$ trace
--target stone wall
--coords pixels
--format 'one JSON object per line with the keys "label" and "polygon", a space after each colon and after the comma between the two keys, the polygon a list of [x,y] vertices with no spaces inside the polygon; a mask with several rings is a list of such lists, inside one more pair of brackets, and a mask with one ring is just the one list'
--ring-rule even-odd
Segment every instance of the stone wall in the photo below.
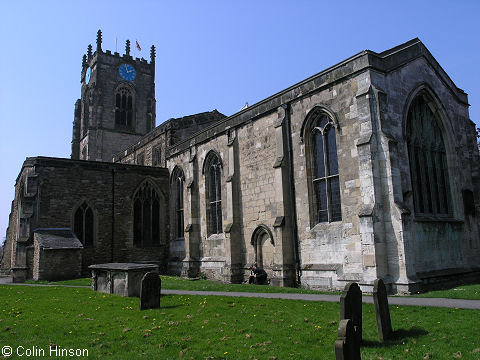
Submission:
{"label": "stone wall", "polygon": [[82,274],[82,261],[81,250],[77,249],[63,249],[47,250],[37,249],[35,246],[33,266],[33,273],[32,278],[35,280],[39,280],[58,281],[79,278]]}
{"label": "stone wall", "polygon": [[[388,273],[392,281],[399,284],[399,289],[412,288],[422,280],[423,274],[446,270],[470,272],[472,268],[478,267],[478,256],[480,255],[479,230],[480,221],[478,215],[480,197],[478,172],[479,156],[474,137],[474,126],[469,118],[467,96],[462,90],[458,89],[428,51],[424,48],[424,57],[419,57],[395,71],[384,74],[373,73],[372,82],[378,90],[379,112],[379,130],[382,134],[384,154],[386,158],[384,183],[385,187],[383,196],[389,200],[388,205],[382,208],[383,215],[389,217],[384,221],[385,231],[386,254],[388,259]],[[424,93],[430,100],[429,105],[433,111],[441,129],[446,148],[448,169],[450,184],[449,189],[452,208],[448,218],[427,218],[416,215],[414,211],[406,135],[406,124],[408,107],[418,93]],[[470,214],[465,213],[462,191],[467,190],[474,194],[474,205],[477,210]],[[410,53],[415,53],[415,49],[410,49]]]}
{"label": "stone wall", "polygon": [[[379,54],[367,50],[343,62],[221,121],[191,138],[167,148],[167,166],[171,172],[176,165],[183,168],[195,185],[185,192],[185,199],[199,206],[196,210],[185,203],[185,224],[198,222],[199,228],[188,233],[185,240],[186,260],[190,246],[198,241],[200,267],[213,277],[228,281],[228,276],[237,279],[233,274],[255,261],[256,248],[254,244],[256,233],[272,237],[274,241],[265,248],[267,256],[273,256],[273,266],[267,261],[266,267],[270,277],[283,279],[278,283],[292,283],[295,265],[302,286],[342,289],[346,281],[358,281],[368,290],[378,276],[395,285],[398,291],[412,291],[420,280],[417,273],[438,269],[474,267],[473,258],[478,257],[478,225],[479,188],[478,151],[474,145],[474,132],[468,116],[465,93],[457,88],[417,38],[393,49]],[[411,94],[422,83],[438,92],[438,103],[445,107],[451,123],[445,135],[449,144],[449,172],[456,175],[452,178],[452,194],[455,206],[452,218],[446,224],[436,221],[416,221],[413,215],[413,204],[408,200],[410,176],[403,128]],[[307,162],[309,154],[305,144],[305,121],[314,107],[323,110],[335,122],[341,196],[342,221],[316,224],[312,217],[312,199]],[[222,184],[222,207],[225,232],[208,237],[206,231],[205,176],[201,170],[208,151],[217,152],[223,161]],[[461,190],[473,191],[476,212],[464,217]],[[175,252],[181,254],[181,242]]]}
{"label": "stone wall", "polygon": [[[74,128],[72,140],[72,159],[110,161],[114,154],[135,142],[143,135],[151,131],[155,126],[155,85],[154,81],[155,69],[154,55],[150,63],[143,59],[134,58],[127,54],[112,53],[108,50],[103,52],[100,46],[94,53],[89,55],[82,67],[81,90],[81,97],[75,105],[74,120]],[[120,126],[115,122],[116,92],[119,87],[126,87],[131,91],[133,102],[132,126],[128,127]],[[136,78],[131,81],[125,81],[119,74],[119,67],[127,63],[136,69]],[[91,68],[91,77],[88,84],[85,79],[87,68]]]}
{"label": "stone wall", "polygon": [[[89,275],[88,266],[92,264],[111,262],[153,262],[159,264],[162,271],[166,271],[166,262],[168,255],[168,173],[167,169],[118,164],[38,157],[26,159],[17,183],[16,199],[18,204],[11,218],[16,219],[19,215],[30,214],[29,221],[24,227],[23,236],[19,226],[7,240],[7,247],[13,244],[14,252],[17,245],[27,246],[33,243],[33,230],[37,228],[73,228],[73,218],[75,209],[84,202],[92,208],[94,215],[94,233],[93,246],[82,249],[82,275]],[[163,231],[160,235],[160,246],[140,248],[133,245],[133,197],[135,192],[146,179],[155,187],[160,199],[160,227]],[[38,184],[27,197],[34,200],[29,204],[19,195],[25,186],[25,179],[34,176]],[[9,267],[25,266],[14,261]],[[10,228],[16,227],[12,220]],[[27,211],[25,204],[30,205]],[[15,234],[21,241],[15,239]]]}

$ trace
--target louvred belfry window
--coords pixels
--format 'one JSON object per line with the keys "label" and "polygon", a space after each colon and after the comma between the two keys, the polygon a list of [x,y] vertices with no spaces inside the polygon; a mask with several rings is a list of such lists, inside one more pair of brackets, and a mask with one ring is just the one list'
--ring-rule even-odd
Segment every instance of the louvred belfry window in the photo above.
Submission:
{"label": "louvred belfry window", "polygon": [[115,124],[120,127],[131,128],[133,123],[133,111],[134,104],[132,92],[128,89],[123,87],[116,91],[115,100]]}

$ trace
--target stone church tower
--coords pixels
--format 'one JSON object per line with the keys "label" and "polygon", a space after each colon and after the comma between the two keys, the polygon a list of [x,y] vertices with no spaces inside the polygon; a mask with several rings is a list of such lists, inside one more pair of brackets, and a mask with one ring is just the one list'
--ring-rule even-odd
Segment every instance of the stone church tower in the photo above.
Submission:
{"label": "stone church tower", "polygon": [[81,99],[76,100],[74,115],[71,158],[80,160],[111,161],[112,155],[126,148],[155,127],[155,46],[151,47],[149,64],[145,59],[133,58],[130,54],[130,40],[126,41],[125,55],[121,56],[118,52],[112,54],[110,50],[102,51],[102,32],[98,29],[96,45],[96,51],[92,53],[92,45],[88,46],[87,54],[83,56],[81,78]]}

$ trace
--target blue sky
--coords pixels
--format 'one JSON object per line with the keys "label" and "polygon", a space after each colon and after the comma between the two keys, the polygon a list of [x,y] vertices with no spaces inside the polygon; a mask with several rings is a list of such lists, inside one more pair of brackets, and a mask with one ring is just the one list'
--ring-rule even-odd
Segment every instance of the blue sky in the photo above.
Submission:
{"label": "blue sky", "polygon": [[170,118],[216,109],[227,115],[235,113],[247,102],[253,104],[365,49],[380,52],[416,37],[420,38],[457,86],[469,94],[470,118],[478,124],[480,119],[480,28],[479,23],[480,1],[298,1],[97,1],[0,1],[0,30],[3,52],[0,58],[0,137],[1,164],[0,191],[0,242],[4,238],[14,191],[15,180],[26,157],[37,156],[70,157],[74,102],[80,97],[80,78],[82,57],[90,43],[95,47],[96,31],[103,30],[103,49],[115,50],[115,38],[118,38],[118,50],[123,54],[125,40],[138,41],[143,50],[135,56],[149,59],[149,49],[152,44],[157,48],[156,79],[157,125]]}

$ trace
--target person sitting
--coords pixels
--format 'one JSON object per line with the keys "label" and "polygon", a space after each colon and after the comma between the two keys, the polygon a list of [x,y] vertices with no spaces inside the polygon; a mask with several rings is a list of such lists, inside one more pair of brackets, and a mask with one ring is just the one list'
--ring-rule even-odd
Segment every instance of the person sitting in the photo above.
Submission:
{"label": "person sitting", "polygon": [[262,285],[267,283],[267,274],[264,269],[257,266],[257,264],[255,264],[249,269],[251,270],[249,280],[249,284],[253,284]]}

